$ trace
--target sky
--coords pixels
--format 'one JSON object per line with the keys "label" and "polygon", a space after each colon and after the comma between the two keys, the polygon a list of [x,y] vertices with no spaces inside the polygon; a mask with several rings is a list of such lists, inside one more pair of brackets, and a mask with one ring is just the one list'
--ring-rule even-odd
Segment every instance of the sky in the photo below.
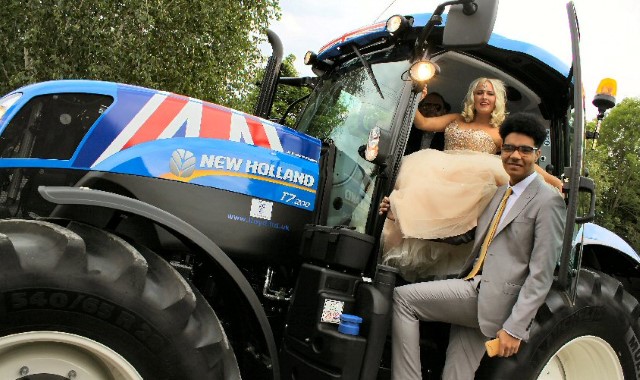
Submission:
{"label": "sky", "polygon": [[[583,80],[587,100],[589,105],[602,78],[612,78],[617,80],[617,103],[626,97],[640,97],[640,75],[637,70],[640,65],[640,0],[574,0],[580,24]],[[285,56],[293,53],[297,58],[296,67],[301,75],[313,75],[308,67],[302,63],[302,58],[308,50],[318,51],[324,44],[350,31],[396,14],[431,13],[441,1],[423,0],[281,0],[282,18],[271,22],[270,28],[278,34],[283,43]],[[570,65],[571,55],[566,0],[501,0],[494,32],[512,39],[525,41],[543,48]],[[595,107],[587,106],[587,118],[594,118],[597,113]],[[266,53],[270,52],[267,44]]]}

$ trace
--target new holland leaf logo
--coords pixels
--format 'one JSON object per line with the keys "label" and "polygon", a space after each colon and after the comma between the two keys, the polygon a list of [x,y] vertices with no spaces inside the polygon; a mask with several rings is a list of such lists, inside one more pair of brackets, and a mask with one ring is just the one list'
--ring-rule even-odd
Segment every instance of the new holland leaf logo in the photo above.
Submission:
{"label": "new holland leaf logo", "polygon": [[173,175],[180,177],[189,177],[194,173],[196,165],[196,158],[192,152],[182,149],[176,149],[172,154],[170,162],[170,170]]}

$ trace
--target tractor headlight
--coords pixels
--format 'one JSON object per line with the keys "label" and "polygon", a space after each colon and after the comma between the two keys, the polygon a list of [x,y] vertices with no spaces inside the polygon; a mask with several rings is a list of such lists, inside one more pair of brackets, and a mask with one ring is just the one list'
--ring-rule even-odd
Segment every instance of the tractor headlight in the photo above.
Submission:
{"label": "tractor headlight", "polygon": [[311,51],[307,51],[304,56],[304,64],[307,65],[313,65],[317,60],[317,54]]}
{"label": "tractor headlight", "polygon": [[431,61],[426,60],[414,63],[411,67],[409,71],[409,75],[412,80],[418,82],[425,82],[435,76],[439,71],[439,67]]}
{"label": "tractor headlight", "polygon": [[393,35],[397,35],[401,33],[408,28],[409,24],[408,20],[404,17],[400,15],[394,15],[387,20],[386,26],[386,30]]}

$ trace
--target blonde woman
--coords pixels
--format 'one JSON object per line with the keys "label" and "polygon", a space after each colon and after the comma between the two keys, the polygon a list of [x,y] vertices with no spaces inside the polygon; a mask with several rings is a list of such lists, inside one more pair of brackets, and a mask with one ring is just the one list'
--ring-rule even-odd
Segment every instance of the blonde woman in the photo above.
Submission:
{"label": "blonde woman", "polygon": [[[479,78],[471,83],[464,100],[462,113],[427,118],[417,112],[413,124],[422,131],[445,132],[445,148],[443,152],[430,149],[421,150],[405,157],[393,191],[380,205],[380,213],[388,212],[388,219],[383,234],[384,243],[383,256],[385,263],[399,268],[404,278],[411,281],[421,277],[455,273],[463,263],[471,247],[469,243],[458,246],[436,241],[468,233],[476,226],[477,220],[499,186],[507,183],[508,177],[498,156],[502,143],[499,128],[506,116],[506,87],[499,79]],[[561,181],[537,167],[538,172],[550,183],[558,188],[562,186]],[[469,234],[469,240],[473,239],[473,234]]]}

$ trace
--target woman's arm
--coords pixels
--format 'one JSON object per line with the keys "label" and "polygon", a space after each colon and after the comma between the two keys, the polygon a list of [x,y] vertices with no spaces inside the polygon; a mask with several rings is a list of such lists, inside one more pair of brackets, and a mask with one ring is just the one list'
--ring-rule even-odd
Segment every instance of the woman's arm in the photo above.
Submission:
{"label": "woman's arm", "polygon": [[424,131],[435,132],[443,132],[450,123],[456,120],[462,120],[462,116],[459,114],[447,114],[442,116],[424,117],[419,111],[415,113],[414,121],[414,125],[419,129]]}
{"label": "woman's arm", "polygon": [[563,183],[559,178],[558,178],[550,174],[544,170],[537,164],[535,164],[535,170],[540,174],[541,174],[545,181],[556,188],[562,195]]}

